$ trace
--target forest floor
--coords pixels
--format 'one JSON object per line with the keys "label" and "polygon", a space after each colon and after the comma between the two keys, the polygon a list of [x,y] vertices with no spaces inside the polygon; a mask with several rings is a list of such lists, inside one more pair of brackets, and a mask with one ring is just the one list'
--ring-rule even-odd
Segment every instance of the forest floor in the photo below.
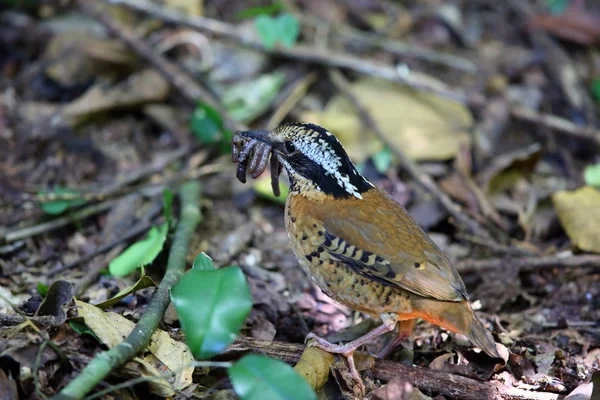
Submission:
{"label": "forest floor", "polygon": [[[104,308],[134,323],[140,319],[164,273],[172,238],[167,236],[163,251],[144,268],[120,275],[107,267],[118,255],[164,221],[163,192],[190,180],[200,182],[202,219],[186,251],[189,266],[201,251],[209,255],[217,268],[240,265],[250,287],[254,304],[238,338],[219,360],[233,360],[252,350],[294,364],[302,354],[305,336],[312,331],[333,341],[353,339],[372,325],[368,317],[342,306],[324,295],[302,271],[288,243],[284,222],[283,200],[272,193],[268,175],[240,184],[230,153],[231,136],[237,129],[271,129],[284,122],[305,121],[321,125],[334,132],[364,175],[399,201],[453,262],[463,278],[478,316],[506,350],[507,365],[491,363],[462,337],[421,321],[410,339],[386,361],[371,362],[363,372],[372,399],[478,398],[478,387],[491,399],[589,399],[600,362],[600,57],[600,7],[585,1],[338,1],[302,0],[252,4],[235,0],[195,1],[163,0],[164,5],[132,0],[90,1],[7,2],[0,6],[0,398],[51,398],[75,378],[94,356],[112,346],[81,320],[81,310],[72,300],[97,306],[130,287],[130,291]],[[223,370],[196,371],[188,384],[174,392],[137,379],[152,374],[133,361],[104,378],[94,391],[105,390],[104,398],[236,398]],[[330,399],[355,397],[341,361],[318,396]],[[175,309],[170,305],[159,326],[177,341],[184,341]],[[158,372],[168,369],[158,356]],[[374,351],[384,339],[372,343]]]}

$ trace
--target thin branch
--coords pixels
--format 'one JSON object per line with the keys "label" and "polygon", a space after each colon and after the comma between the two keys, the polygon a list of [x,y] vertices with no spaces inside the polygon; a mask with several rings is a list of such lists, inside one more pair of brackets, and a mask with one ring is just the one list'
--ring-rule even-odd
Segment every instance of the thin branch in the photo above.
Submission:
{"label": "thin branch", "polygon": [[490,234],[476,221],[463,212],[462,208],[451,199],[447,194],[442,191],[434,180],[427,174],[420,169],[417,164],[406,156],[403,152],[390,142],[388,138],[382,131],[378,124],[369,112],[349,89],[349,84],[339,71],[332,70],[330,76],[334,84],[345,96],[355,109],[368,128],[384,143],[393,151],[403,169],[416,181],[423,187],[432,194],[453,217],[472,234],[492,240]]}
{"label": "thin branch", "polygon": [[577,125],[565,119],[550,114],[538,113],[532,110],[521,107],[512,107],[510,111],[513,117],[523,121],[533,123],[553,130],[557,132],[561,132],[566,133],[573,137],[593,142],[600,146],[600,131],[590,126],[583,126]]}
{"label": "thin branch", "polygon": [[[402,376],[413,385],[424,391],[436,393],[445,396],[467,400],[503,399],[508,400],[559,400],[561,396],[553,393],[531,392],[515,388],[510,388],[498,382],[483,382],[461,376],[443,372],[435,371],[420,367],[407,365],[379,359],[375,359],[372,371],[374,378],[384,381],[388,381],[397,376]],[[223,359],[234,359],[249,352],[257,353],[282,360],[290,364],[295,364],[299,359],[305,348],[304,345],[273,341],[268,341],[247,337],[238,337],[234,343],[218,358]]]}
{"label": "thin branch", "polygon": [[45,233],[55,230],[89,217],[103,212],[109,209],[114,203],[114,201],[107,201],[102,203],[96,204],[86,207],[67,215],[44,223],[7,232],[5,235],[4,240],[8,243]]}
{"label": "thin branch", "polygon": [[524,270],[529,270],[545,268],[563,268],[586,267],[591,267],[600,268],[600,255],[586,254],[588,255],[577,255],[565,257],[557,256],[529,257],[520,257],[516,258],[512,257],[485,259],[480,260],[470,259],[463,260],[455,264],[456,267],[459,272],[483,271],[491,269],[500,269],[508,266],[512,266]]}
{"label": "thin branch", "polygon": [[152,297],[144,313],[127,338],[110,350],[100,353],[86,366],[82,372],[53,398],[57,400],[72,399],[81,399],[115,369],[121,366],[145,348],[161,320],[170,302],[170,288],[176,284],[184,273],[186,262],[186,257],[193,234],[201,218],[199,206],[200,194],[200,185],[196,182],[190,182],[183,186],[180,192],[181,212],[179,222],[170,251],[166,272],[161,282]]}
{"label": "thin branch", "polygon": [[[435,85],[418,79],[413,75],[400,72],[396,67],[356,57],[329,49],[323,50],[304,45],[298,44],[291,48],[279,47],[268,49],[257,39],[240,31],[233,25],[205,17],[191,16],[186,16],[172,9],[154,5],[148,2],[137,0],[103,0],[108,3],[125,6],[153,16],[168,22],[215,34],[251,48],[278,56],[300,61],[338,68],[342,68],[396,82],[403,84],[418,90],[429,91],[465,104],[476,107],[481,107],[487,102],[482,94],[467,94],[460,90]],[[600,147],[600,130],[590,127],[582,127],[558,116],[531,111],[525,112],[519,107],[511,107],[511,115],[516,118],[536,123],[561,133],[592,141]]]}

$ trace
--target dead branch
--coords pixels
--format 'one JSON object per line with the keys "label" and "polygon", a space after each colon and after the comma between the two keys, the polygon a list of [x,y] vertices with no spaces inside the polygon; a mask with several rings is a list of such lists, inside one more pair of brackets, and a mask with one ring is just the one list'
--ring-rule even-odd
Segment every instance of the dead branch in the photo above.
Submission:
{"label": "dead branch", "polygon": [[524,257],[516,258],[512,257],[485,259],[480,260],[472,259],[463,260],[455,264],[456,267],[459,272],[464,272],[481,271],[491,269],[499,269],[510,265],[525,270],[530,270],[544,268],[561,268],[584,267],[591,267],[600,268],[600,255],[586,254],[588,255],[577,255],[565,257],[555,256],[531,257]]}
{"label": "dead branch", "polygon": [[[396,376],[402,376],[413,385],[424,391],[436,393],[446,396],[466,400],[504,399],[508,400],[559,400],[561,396],[553,393],[531,392],[515,388],[510,388],[497,382],[483,382],[457,375],[435,371],[415,366],[410,366],[380,359],[375,359],[375,363],[372,369],[373,377],[382,381],[388,381]],[[223,359],[236,359],[248,352],[257,353],[282,360],[290,364],[296,364],[305,348],[303,345],[272,341],[268,341],[247,337],[238,337],[234,343],[218,358]]]}

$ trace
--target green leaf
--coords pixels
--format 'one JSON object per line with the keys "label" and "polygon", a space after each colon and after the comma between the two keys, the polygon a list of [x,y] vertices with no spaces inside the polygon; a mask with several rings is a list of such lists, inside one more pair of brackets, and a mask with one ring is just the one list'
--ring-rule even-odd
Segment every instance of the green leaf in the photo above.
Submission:
{"label": "green leaf", "polygon": [[278,41],[286,47],[292,47],[295,43],[298,37],[300,30],[300,25],[296,17],[288,13],[282,13],[276,17],[272,17],[268,15],[259,15],[255,20],[255,27],[260,38],[264,45],[268,50],[273,48]]}
{"label": "green leaf", "polygon": [[263,6],[251,7],[244,10],[238,13],[236,17],[239,19],[244,19],[249,18],[256,17],[260,15],[271,15],[276,14],[282,10],[283,6],[282,2],[278,1],[272,4],[267,6]]}
{"label": "green leaf", "polygon": [[592,85],[591,89],[593,98],[597,101],[595,102],[600,102],[600,78],[596,78],[592,80]]}
{"label": "green leaf", "polygon": [[374,165],[378,172],[385,174],[389,168],[392,162],[393,157],[393,153],[391,151],[388,147],[384,147],[384,148],[375,154],[372,158]]}
{"label": "green leaf", "polygon": [[266,15],[259,15],[255,20],[255,27],[260,38],[264,46],[268,49],[272,49],[276,43],[278,35],[277,32],[277,26],[273,17]]}
{"label": "green leaf", "polygon": [[201,143],[206,144],[217,143],[222,139],[221,134],[223,127],[223,121],[221,116],[218,111],[208,105],[203,103],[199,103],[194,112],[191,119],[191,129]]}
{"label": "green leaf", "polygon": [[569,5],[570,1],[571,0],[546,0],[545,2],[547,7],[551,14],[558,15],[560,15],[564,13]]}
{"label": "green leaf", "polygon": [[193,264],[192,268],[195,269],[203,271],[211,271],[215,270],[212,259],[205,253],[203,252],[199,254],[198,254],[193,263]]}
{"label": "green leaf", "polygon": [[[75,207],[82,205],[86,203],[86,201],[82,199],[75,199],[71,200],[62,200],[42,202],[41,206],[42,210],[47,214],[53,215],[57,215],[61,214],[70,208]],[[57,195],[69,195],[78,196],[81,194],[75,190],[58,186],[49,191],[43,191],[39,192],[39,196],[44,196],[52,194]]]}
{"label": "green leaf", "polygon": [[253,304],[249,288],[244,275],[239,267],[228,267],[210,271],[192,269],[183,276],[179,283],[171,289],[171,299],[176,308],[179,319],[189,347],[195,357],[199,359],[208,358],[224,350],[235,338],[242,326]]}
{"label": "green leaf", "polygon": [[164,189],[163,192],[163,213],[169,227],[172,226],[173,214],[172,210],[172,206],[174,195],[172,191],[168,189]]}
{"label": "green leaf", "polygon": [[315,393],[301,376],[297,374],[293,368],[281,361],[258,355],[246,355],[233,365],[228,371],[234,390],[241,400],[312,400],[317,398]]}
{"label": "green leaf", "polygon": [[48,290],[48,286],[38,281],[36,289],[40,296],[45,297],[47,294]]}
{"label": "green leaf", "polygon": [[103,302],[95,305],[97,308],[105,309],[112,306],[125,297],[140,290],[150,287],[157,287],[156,283],[148,276],[144,275],[133,285],[118,292],[115,296],[110,299]]}
{"label": "green leaf", "polygon": [[300,30],[300,25],[296,17],[289,13],[283,13],[276,18],[276,22],[278,30],[279,35],[278,40],[285,46],[291,48],[295,44],[299,34]]}
{"label": "green leaf", "polygon": [[[233,119],[245,123],[249,123],[265,112],[273,103],[279,94],[286,80],[285,74],[279,71],[267,74],[264,74],[252,79],[235,83],[227,87],[222,96],[223,103]],[[230,145],[230,139],[226,144]]]}
{"label": "green leaf", "polygon": [[69,320],[69,323],[72,329],[76,332],[81,335],[88,334],[94,337],[98,342],[102,342],[101,341],[88,326],[84,323],[82,318],[74,318]]}
{"label": "green leaf", "polygon": [[584,171],[584,180],[587,185],[591,186],[600,187],[600,163],[596,164],[587,166]]}
{"label": "green leaf", "polygon": [[124,276],[134,271],[139,267],[149,264],[155,259],[162,250],[167,236],[168,228],[168,224],[164,223],[159,226],[153,226],[150,230],[145,238],[135,243],[129,247],[122,253],[110,262],[109,269],[112,276]]}

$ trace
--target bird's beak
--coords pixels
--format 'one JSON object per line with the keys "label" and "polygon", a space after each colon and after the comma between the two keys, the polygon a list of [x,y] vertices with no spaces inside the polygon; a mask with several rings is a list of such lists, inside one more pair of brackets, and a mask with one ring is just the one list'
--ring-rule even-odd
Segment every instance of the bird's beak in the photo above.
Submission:
{"label": "bird's beak", "polygon": [[244,131],[237,133],[240,135],[247,138],[254,139],[271,145],[271,141],[269,137],[270,131],[266,130],[250,130],[248,131]]}

